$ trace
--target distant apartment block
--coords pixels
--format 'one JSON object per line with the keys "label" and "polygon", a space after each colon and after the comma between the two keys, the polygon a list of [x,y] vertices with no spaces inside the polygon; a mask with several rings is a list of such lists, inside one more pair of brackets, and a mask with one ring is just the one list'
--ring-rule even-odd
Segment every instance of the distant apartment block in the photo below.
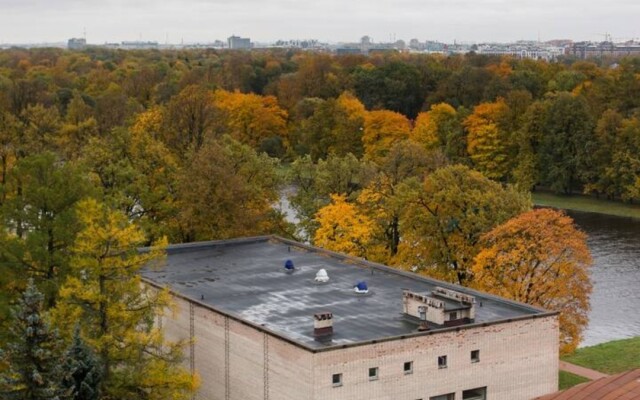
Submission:
{"label": "distant apartment block", "polygon": [[68,40],[67,47],[70,50],[82,50],[86,48],[86,39],[82,38],[72,38]]}
{"label": "distant apartment block", "polygon": [[640,43],[636,42],[619,43],[605,42],[598,43],[588,42],[579,42],[565,48],[565,54],[581,59],[596,58],[619,58],[627,56],[636,56],[640,55]]}
{"label": "distant apartment block", "polygon": [[231,49],[251,49],[252,45],[251,44],[250,38],[244,38],[237,36],[232,36],[228,38],[228,48]]}
{"label": "distant apartment block", "polygon": [[496,55],[500,55],[509,56],[521,59],[530,59],[551,61],[564,54],[564,48],[559,46],[553,46],[545,44],[540,44],[536,42],[517,42],[519,43],[505,44],[483,44],[475,46],[477,54]]}
{"label": "distant apartment block", "polygon": [[158,42],[152,41],[122,41],[121,44],[120,48],[129,50],[140,49],[157,49],[159,46]]}

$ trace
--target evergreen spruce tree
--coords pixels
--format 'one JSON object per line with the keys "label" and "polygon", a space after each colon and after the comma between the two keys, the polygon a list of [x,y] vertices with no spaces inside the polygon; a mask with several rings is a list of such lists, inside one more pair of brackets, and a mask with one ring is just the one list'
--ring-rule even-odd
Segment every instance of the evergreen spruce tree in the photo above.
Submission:
{"label": "evergreen spruce tree", "polygon": [[62,374],[59,366],[64,344],[56,331],[52,329],[46,320],[46,316],[43,310],[44,296],[38,290],[31,279],[12,312],[12,321],[9,334],[9,341],[0,353],[0,362],[6,366],[0,373],[0,398],[5,399],[28,400],[59,400],[65,398],[61,383]]}
{"label": "evergreen spruce tree", "polygon": [[63,373],[62,386],[69,391],[69,399],[74,400],[98,400],[100,392],[99,388],[101,381],[101,367],[98,360],[92,351],[81,338],[79,327],[76,327],[72,343],[66,352],[62,367]]}

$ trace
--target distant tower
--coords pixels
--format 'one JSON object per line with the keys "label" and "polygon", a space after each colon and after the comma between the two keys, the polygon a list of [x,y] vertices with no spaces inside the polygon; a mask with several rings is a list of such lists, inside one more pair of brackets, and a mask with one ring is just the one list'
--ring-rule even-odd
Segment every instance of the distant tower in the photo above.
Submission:
{"label": "distant tower", "polygon": [[86,48],[86,39],[82,38],[72,38],[68,40],[67,48],[70,50],[82,50]]}

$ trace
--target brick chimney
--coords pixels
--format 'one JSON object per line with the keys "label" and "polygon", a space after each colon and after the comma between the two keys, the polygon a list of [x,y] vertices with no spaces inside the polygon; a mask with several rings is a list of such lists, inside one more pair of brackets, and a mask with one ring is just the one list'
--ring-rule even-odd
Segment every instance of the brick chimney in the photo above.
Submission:
{"label": "brick chimney", "polygon": [[333,316],[331,312],[323,312],[314,314],[314,338],[325,338],[331,336],[333,333]]}

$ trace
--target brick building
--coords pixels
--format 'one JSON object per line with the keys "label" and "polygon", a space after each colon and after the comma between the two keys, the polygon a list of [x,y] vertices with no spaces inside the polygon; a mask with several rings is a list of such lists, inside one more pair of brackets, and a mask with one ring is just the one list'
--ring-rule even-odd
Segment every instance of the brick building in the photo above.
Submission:
{"label": "brick building", "polygon": [[159,287],[169,286],[178,306],[177,313],[160,321],[169,339],[194,339],[188,349],[187,360],[191,368],[200,374],[202,383],[196,398],[210,400],[304,400],[524,400],[554,392],[558,383],[558,314],[494,296],[276,237],[262,237],[169,246],[166,266],[159,270],[146,270],[143,274],[146,283]]}

